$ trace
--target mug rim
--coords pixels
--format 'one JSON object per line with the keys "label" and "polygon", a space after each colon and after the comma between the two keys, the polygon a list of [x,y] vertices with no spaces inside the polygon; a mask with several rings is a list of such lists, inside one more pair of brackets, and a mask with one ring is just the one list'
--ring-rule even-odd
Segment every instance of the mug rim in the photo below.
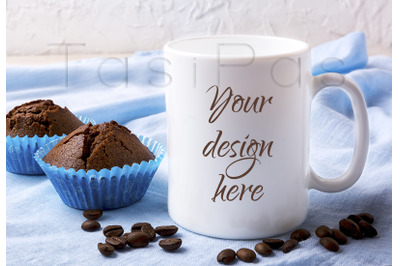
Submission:
{"label": "mug rim", "polygon": [[[171,53],[182,56],[186,56],[206,58],[216,58],[218,54],[204,53],[196,51],[185,51],[184,49],[180,49],[172,46],[175,44],[182,42],[203,40],[219,38],[233,39],[234,38],[238,39],[243,38],[259,39],[286,42],[290,42],[297,45],[299,48],[277,53],[266,54],[262,54],[252,55],[258,58],[267,58],[288,57],[297,56],[305,54],[311,50],[310,45],[306,42],[295,39],[283,37],[264,35],[234,35],[212,35],[196,36],[180,38],[169,41],[164,45],[163,50],[164,52]],[[249,55],[233,55],[225,56],[227,55],[222,55],[223,58],[249,58]]]}

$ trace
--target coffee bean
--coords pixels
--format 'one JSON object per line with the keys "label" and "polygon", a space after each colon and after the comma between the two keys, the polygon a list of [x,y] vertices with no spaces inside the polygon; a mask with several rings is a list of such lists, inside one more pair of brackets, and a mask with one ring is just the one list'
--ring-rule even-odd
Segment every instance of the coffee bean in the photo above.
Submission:
{"label": "coffee bean", "polygon": [[110,236],[112,237],[107,237],[105,241],[109,244],[113,246],[116,249],[121,249],[125,247],[128,240],[122,237],[114,236]]}
{"label": "coffee bean", "polygon": [[145,225],[150,225],[151,227],[151,224],[146,222],[142,222],[138,223],[134,223],[136,224],[132,225],[131,230],[131,232],[137,231],[141,231],[142,226]]}
{"label": "coffee bean", "polygon": [[367,222],[371,224],[374,222],[374,216],[370,215],[372,214],[366,213],[361,213],[357,215]]}
{"label": "coffee bean", "polygon": [[300,242],[301,241],[308,239],[311,235],[309,231],[305,229],[298,229],[293,232],[292,233],[290,237],[291,239],[295,239]]}
{"label": "coffee bean", "polygon": [[285,253],[287,253],[291,251],[298,245],[298,241],[295,239],[289,239],[291,240],[287,240],[282,246],[282,251]]}
{"label": "coffee bean", "polygon": [[339,245],[343,245],[347,243],[348,241],[348,240],[345,234],[343,234],[340,230],[336,229],[332,229],[332,236],[331,236]]}
{"label": "coffee bean", "polygon": [[361,220],[359,223],[359,227],[360,227],[362,232],[368,237],[374,237],[378,234],[377,231],[371,224],[364,220]]}
{"label": "coffee bean", "polygon": [[86,231],[90,231],[89,232],[98,230],[101,226],[100,225],[97,221],[93,220],[87,220],[82,223],[81,228]]}
{"label": "coffee bean", "polygon": [[103,230],[103,234],[107,237],[114,236],[121,236],[124,232],[122,226],[118,225],[108,225],[110,226],[106,226]]}
{"label": "coffee bean", "polygon": [[339,223],[339,228],[345,235],[350,236],[355,239],[361,239],[362,237],[362,233],[360,228],[356,223],[349,219],[342,219]]}
{"label": "coffee bean", "polygon": [[279,239],[262,239],[263,243],[267,244],[273,249],[279,249],[284,243],[284,241]]}
{"label": "coffee bean", "polygon": [[163,236],[171,236],[175,234],[178,230],[178,227],[174,225],[169,225],[167,226],[157,226],[155,229],[155,231],[158,235]]}
{"label": "coffee bean", "polygon": [[223,249],[217,256],[217,261],[224,264],[228,264],[234,261],[236,256],[236,254],[234,250],[230,249]]}
{"label": "coffee bean", "polygon": [[269,245],[262,242],[257,244],[256,244],[255,248],[254,248],[256,252],[260,254],[260,255],[267,256],[271,254],[272,254],[273,250],[272,249]]}
{"label": "coffee bean", "polygon": [[112,245],[105,243],[107,244],[99,243],[98,244],[98,249],[102,255],[108,256],[112,254],[113,254],[114,250],[114,247]]}
{"label": "coffee bean", "polygon": [[141,231],[147,234],[148,234],[150,242],[151,241],[153,241],[155,239],[156,235],[156,233],[153,227],[149,224],[146,224],[141,227]]}
{"label": "coffee bean", "polygon": [[324,237],[320,239],[320,244],[328,250],[330,251],[337,252],[339,249],[339,244],[333,239],[329,237]]}
{"label": "coffee bean", "polygon": [[124,233],[121,237],[126,239],[127,241],[128,236],[132,233],[130,232],[128,233]]}
{"label": "coffee bean", "polygon": [[91,209],[89,210],[85,210],[83,213],[83,215],[86,219],[91,220],[95,220],[101,217],[103,213],[104,212],[100,209]]}
{"label": "coffee bean", "polygon": [[168,238],[159,241],[159,246],[165,250],[168,251],[172,251],[176,250],[181,247],[182,243],[182,240],[178,238]]}
{"label": "coffee bean", "polygon": [[245,248],[240,248],[236,253],[237,257],[242,261],[247,262],[253,262],[256,258],[256,254],[253,250]]}
{"label": "coffee bean", "polygon": [[127,238],[127,244],[131,247],[135,248],[146,247],[149,243],[150,242],[149,238],[147,234],[142,232],[137,231],[129,234]]}
{"label": "coffee bean", "polygon": [[352,214],[348,216],[347,219],[349,219],[353,221],[357,224],[358,224],[361,219],[362,221],[362,218],[358,215],[357,215]]}
{"label": "coffee bean", "polygon": [[328,227],[324,225],[322,225],[318,227],[315,231],[316,235],[320,238],[333,236],[332,235],[332,230]]}

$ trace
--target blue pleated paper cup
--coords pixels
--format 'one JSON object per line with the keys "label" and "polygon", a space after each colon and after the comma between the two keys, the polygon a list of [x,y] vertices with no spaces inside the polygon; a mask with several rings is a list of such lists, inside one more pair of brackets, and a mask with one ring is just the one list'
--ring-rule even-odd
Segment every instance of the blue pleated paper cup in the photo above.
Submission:
{"label": "blue pleated paper cup", "polygon": [[43,146],[36,152],[34,157],[49,179],[63,202],[68,206],[82,210],[95,209],[109,210],[128,206],[140,200],[145,194],[161,162],[165,155],[165,149],[161,144],[148,137],[138,136],[139,140],[154,154],[155,159],[148,162],[144,161],[130,165],[125,165],[121,168],[116,166],[110,169],[101,169],[99,172],[93,169],[86,172],[85,170],[66,169],[62,167],[57,167],[44,162],[43,159],[48,153],[61,139],[56,139]]}
{"label": "blue pleated paper cup", "polygon": [[[22,137],[17,136],[15,137],[6,136],[6,169],[7,171],[19,174],[36,175],[43,175],[44,173],[40,166],[37,163],[34,158],[34,154],[39,148],[52,141],[56,139],[60,139],[66,136],[66,133],[61,136],[57,135],[50,137],[46,135],[42,137],[35,136],[31,137],[26,136]],[[95,121],[83,116],[76,116],[85,124],[91,122],[92,124],[96,124]]]}

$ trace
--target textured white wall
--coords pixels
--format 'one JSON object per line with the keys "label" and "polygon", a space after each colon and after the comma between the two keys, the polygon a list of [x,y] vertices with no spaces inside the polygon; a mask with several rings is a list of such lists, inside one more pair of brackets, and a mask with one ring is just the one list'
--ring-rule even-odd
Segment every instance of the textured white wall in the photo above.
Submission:
{"label": "textured white wall", "polygon": [[236,0],[229,1],[225,0],[178,0],[174,1],[138,0],[129,1],[123,0],[71,0],[67,1],[49,0],[8,0],[7,5],[7,55],[29,55],[63,53],[64,49],[60,49],[48,43],[85,43],[85,46],[70,47],[70,53],[125,53],[140,50],[160,49],[166,41],[180,37],[215,34],[255,34],[291,37],[309,42],[313,46],[329,40],[335,39],[352,31],[362,31],[366,33],[368,47],[370,54],[382,53],[390,55],[392,43],[392,9],[390,0],[259,0],[252,1]]}

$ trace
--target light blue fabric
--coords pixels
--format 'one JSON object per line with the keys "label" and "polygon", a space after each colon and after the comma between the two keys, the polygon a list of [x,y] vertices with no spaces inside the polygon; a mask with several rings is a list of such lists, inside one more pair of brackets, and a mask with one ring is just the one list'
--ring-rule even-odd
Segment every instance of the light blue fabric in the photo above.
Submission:
{"label": "light blue fabric", "polygon": [[[288,255],[276,250],[271,257],[258,256],[257,261],[261,265],[391,265],[392,219],[392,173],[391,97],[392,59],[381,56],[367,57],[364,34],[352,33],[340,39],[313,49],[313,73],[318,75],[326,70],[346,73],[360,85],[367,101],[370,126],[370,149],[365,169],[359,181],[351,188],[339,193],[329,194],[313,190],[309,192],[309,211],[306,221],[301,227],[310,230],[314,236],[300,244]],[[81,230],[80,226],[84,219],[81,211],[70,208],[63,204],[46,176],[32,176],[18,175],[7,172],[7,264],[15,265],[121,265],[126,263],[132,265],[217,265],[216,258],[219,251],[225,248],[253,248],[258,241],[235,241],[210,238],[195,234],[181,228],[176,236],[183,239],[182,249],[174,253],[163,252],[154,241],[148,248],[117,252],[110,258],[103,257],[97,250],[97,243],[105,241],[101,231],[89,233]],[[44,66],[7,66],[7,111],[17,105],[32,99],[50,98],[60,105],[69,107],[74,113],[90,117],[98,122],[108,121],[112,119],[124,124],[135,133],[151,137],[167,146],[166,129],[166,119],[163,87],[150,84],[162,85],[160,51],[141,52],[125,59],[90,59],[68,63],[68,88],[65,84],[66,64],[56,64]],[[334,177],[344,172],[348,165],[353,151],[353,124],[351,108],[345,94],[333,88],[324,90],[317,95],[312,105],[311,164],[321,176]],[[147,221],[155,226],[173,224],[167,213],[167,169],[168,157],[166,157],[155,176],[147,193],[141,201],[129,207],[106,212],[99,221],[103,226],[119,223],[128,231],[133,223]],[[320,246],[313,230],[322,224],[337,228],[339,220],[350,214],[370,211],[375,217],[374,225],[380,234],[373,239],[351,240],[337,253],[329,252]],[[323,64],[324,59],[338,57],[340,63]],[[276,237],[288,240],[290,232]],[[235,265],[245,264],[237,261]]]}
{"label": "light blue fabric", "polygon": [[[312,56],[313,60],[312,71],[312,75],[318,75],[322,73],[328,72],[347,73],[366,66],[368,59],[367,50],[365,44],[365,35],[361,32],[353,32],[340,39],[326,43],[312,49]],[[346,44],[357,44],[350,46]]]}

